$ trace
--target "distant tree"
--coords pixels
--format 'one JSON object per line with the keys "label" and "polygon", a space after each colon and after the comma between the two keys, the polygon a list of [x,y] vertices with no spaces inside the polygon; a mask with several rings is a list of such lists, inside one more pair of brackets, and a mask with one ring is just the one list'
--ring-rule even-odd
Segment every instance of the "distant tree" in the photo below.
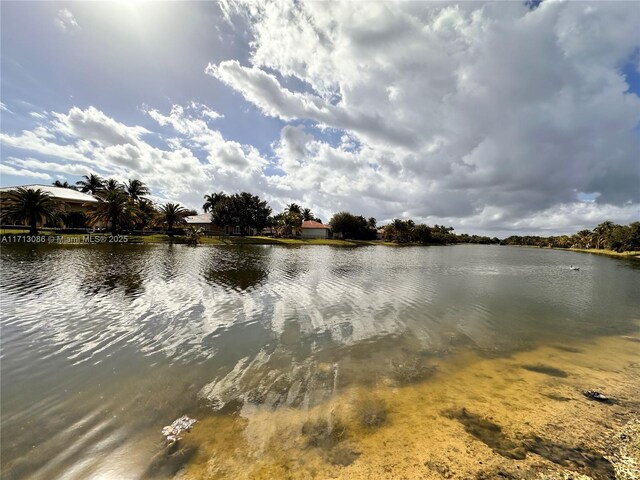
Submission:
{"label": "distant tree", "polygon": [[396,218],[386,227],[387,237],[391,237],[392,240],[399,243],[403,243],[410,242],[411,238],[412,226],[408,222],[401,219]]}
{"label": "distant tree", "polygon": [[586,249],[591,248],[592,243],[593,235],[591,231],[586,229],[580,231],[573,235],[574,242],[573,246],[577,248],[582,248]]}
{"label": "distant tree", "polygon": [[103,188],[104,184],[104,180],[99,176],[95,174],[92,174],[83,176],[83,180],[76,182],[76,184],[80,190],[80,191],[94,195]]}
{"label": "distant tree", "polygon": [[97,192],[95,196],[98,201],[97,203],[85,203],[89,208],[87,215],[89,223],[94,226],[109,224],[111,232],[114,236],[123,225],[132,225],[138,220],[137,209],[123,189],[109,190],[105,189]]}
{"label": "distant tree", "polygon": [[194,216],[198,215],[198,214],[197,210],[193,209],[186,209],[187,215],[188,216]]}
{"label": "distant tree", "polygon": [[8,192],[1,214],[3,223],[13,222],[20,223],[25,222],[30,226],[29,235],[38,235],[38,222],[46,221],[53,222],[59,220],[60,208],[58,204],[49,193],[42,190],[22,187],[19,187]]}
{"label": "distant tree", "polygon": [[431,228],[424,224],[417,224],[413,229],[413,236],[414,240],[420,243],[425,244],[433,242],[433,238],[431,234]]}
{"label": "distant tree", "polygon": [[71,189],[76,190],[76,187],[68,183],[68,182],[66,179],[63,183],[59,180],[55,180],[52,184],[53,186],[63,188]]}
{"label": "distant tree", "polygon": [[173,230],[174,226],[181,226],[186,224],[185,217],[188,216],[188,211],[178,204],[169,202],[159,207],[156,219],[157,224],[166,226],[168,235],[173,237],[174,233]]}
{"label": "distant tree", "polygon": [[367,220],[367,228],[375,230],[376,228],[377,222],[376,218],[373,217],[369,217]]}
{"label": "distant tree", "polygon": [[223,194],[216,202],[211,212],[212,222],[220,226],[224,226],[239,227],[242,235],[246,235],[251,228],[261,230],[267,226],[271,210],[266,201],[261,200],[258,196],[245,192],[239,194],[227,195]]}
{"label": "distant tree", "polygon": [[343,238],[364,240],[376,238],[376,231],[374,228],[370,228],[367,220],[362,216],[357,216],[345,211],[334,214],[329,223],[334,234]]}
{"label": "distant tree", "polygon": [[511,236],[500,241],[501,244],[510,245],[522,245],[546,247],[561,248],[578,248],[585,249],[589,248],[604,249],[609,249],[620,252],[640,250],[640,222],[634,222],[626,226],[622,225],[618,225],[610,221],[604,221],[592,230],[584,229],[570,236],[566,235],[546,237],[534,236]]}
{"label": "distant tree", "polygon": [[277,237],[283,237],[288,238],[300,236],[302,232],[302,224],[303,218],[302,214],[286,209],[285,211],[273,217],[276,234]]}
{"label": "distant tree", "polygon": [[130,179],[124,187],[126,191],[130,198],[134,200],[138,200],[149,194],[150,192],[147,186],[141,181],[137,179]]}
{"label": "distant tree", "polygon": [[227,196],[222,192],[217,193],[213,193],[209,195],[204,195],[205,201],[203,208],[204,212],[206,213],[213,210],[218,202],[218,201],[222,199]]}

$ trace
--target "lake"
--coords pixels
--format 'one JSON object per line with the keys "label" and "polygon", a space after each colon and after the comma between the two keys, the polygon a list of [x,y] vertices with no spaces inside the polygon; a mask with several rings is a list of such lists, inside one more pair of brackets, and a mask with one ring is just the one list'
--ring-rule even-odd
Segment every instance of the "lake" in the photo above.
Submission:
{"label": "lake", "polygon": [[[479,458],[489,466],[531,461],[538,448],[516,440],[530,432],[566,442],[582,434],[589,443],[588,427],[568,423],[573,416],[624,415],[638,390],[640,295],[640,262],[564,251],[494,246],[405,247],[260,246],[190,247],[183,245],[9,246],[1,248],[1,449],[2,479],[231,478],[456,478],[447,474],[477,471]],[[185,413],[198,421],[176,451],[165,451],[161,429]],[[580,395],[583,388],[605,388],[624,400],[607,410]],[[468,425],[477,415],[499,424],[505,436],[489,440]],[[548,427],[561,417],[565,430]],[[561,463],[543,456],[550,468]]]}

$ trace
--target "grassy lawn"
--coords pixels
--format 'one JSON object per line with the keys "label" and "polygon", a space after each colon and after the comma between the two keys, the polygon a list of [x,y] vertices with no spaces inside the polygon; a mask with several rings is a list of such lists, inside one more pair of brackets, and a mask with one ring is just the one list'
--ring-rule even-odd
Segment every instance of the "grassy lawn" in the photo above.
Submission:
{"label": "grassy lawn", "polygon": [[583,249],[571,248],[567,250],[578,252],[589,253],[611,256],[619,257],[640,259],[640,251],[636,251],[618,252],[612,250],[600,249]]}
{"label": "grassy lawn", "polygon": [[[395,245],[389,242],[375,241],[367,241],[332,239],[297,239],[277,238],[258,236],[237,237],[233,236],[224,236],[217,237],[202,236],[201,245],[241,245],[245,244],[262,245],[327,245],[342,246]],[[143,235],[123,235],[127,237],[127,243],[139,244],[172,243],[179,244],[185,243],[183,235],[177,235],[170,237],[169,235],[158,233]],[[62,233],[44,229],[39,231],[38,235],[46,237],[62,237],[67,241],[77,240],[81,244],[80,240],[90,234],[76,234]],[[0,236],[28,236],[28,230],[12,229],[0,229]],[[109,233],[102,232],[90,236],[110,236]]]}

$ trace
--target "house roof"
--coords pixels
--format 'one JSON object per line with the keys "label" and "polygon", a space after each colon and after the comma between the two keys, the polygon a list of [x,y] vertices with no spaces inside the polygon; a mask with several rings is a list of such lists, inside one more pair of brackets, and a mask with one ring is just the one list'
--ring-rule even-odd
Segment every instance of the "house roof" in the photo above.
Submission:
{"label": "house roof", "polygon": [[327,225],[322,224],[322,223],[311,220],[307,220],[309,221],[303,221],[302,226],[303,229],[307,228],[312,229],[330,229],[331,227]]}
{"label": "house roof", "polygon": [[201,214],[193,216],[189,216],[185,217],[185,220],[187,224],[207,224],[212,223],[211,214],[209,213],[204,213],[206,214]]}
{"label": "house roof", "polygon": [[50,194],[53,198],[63,200],[79,202],[97,202],[98,200],[94,197],[92,195],[75,190],[67,188],[51,186],[52,185],[29,184],[31,185],[22,185],[0,188],[0,193],[5,193],[20,188],[39,189]]}

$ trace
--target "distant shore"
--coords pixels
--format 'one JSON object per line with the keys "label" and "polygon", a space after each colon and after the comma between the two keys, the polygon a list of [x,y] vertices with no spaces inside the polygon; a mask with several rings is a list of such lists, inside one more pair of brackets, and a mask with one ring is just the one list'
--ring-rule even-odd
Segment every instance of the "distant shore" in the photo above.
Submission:
{"label": "distant shore", "polygon": [[[13,244],[35,244],[39,243],[71,245],[78,244],[122,243],[137,244],[186,244],[185,237],[181,235],[170,236],[162,233],[154,233],[143,235],[131,235],[124,233],[116,235],[115,241],[109,241],[111,234],[106,232],[86,234],[80,234],[58,233],[54,231],[46,230],[39,232],[38,237],[43,237],[45,241],[29,242],[17,238],[30,236],[22,230],[0,229],[0,238],[2,245]],[[397,243],[379,240],[310,239],[292,238],[278,238],[262,236],[201,236],[200,245],[322,245],[352,247],[361,246],[374,246],[378,245],[398,247],[409,246],[443,246],[439,244]],[[617,252],[612,250],[602,249],[589,249],[542,247],[526,245],[509,245],[518,247],[551,249],[555,250],[577,252],[640,260],[640,251]],[[98,241],[84,241],[87,237],[105,239]],[[467,245],[465,243],[451,245]]]}
{"label": "distant shore", "polygon": [[613,250],[605,249],[590,249],[568,248],[547,247],[543,246],[525,245],[506,245],[509,246],[513,246],[523,248],[548,249],[550,250],[567,251],[593,254],[602,255],[620,258],[631,258],[635,259],[640,260],[640,251],[633,251],[617,252]]}
{"label": "distant shore", "polygon": [[577,252],[588,253],[609,256],[615,257],[632,258],[640,260],[640,251],[635,251],[617,252],[612,250],[602,249],[583,249],[572,248],[568,249],[555,249],[558,250],[567,250]]}
{"label": "distant shore", "polygon": [[[27,240],[28,233],[19,230],[1,229],[0,236],[3,245],[12,244],[60,244],[64,245],[85,244],[116,243],[143,244],[182,244],[186,243],[184,235],[171,236],[161,233],[156,233],[141,235],[122,233],[112,237],[110,233],[105,232],[97,233],[78,234],[60,233],[44,230],[31,238],[39,241]],[[261,236],[204,236],[200,238],[200,245],[317,245],[350,246],[367,246],[376,245],[399,246],[397,244],[380,240],[369,240],[315,239],[283,238],[277,238]]]}

